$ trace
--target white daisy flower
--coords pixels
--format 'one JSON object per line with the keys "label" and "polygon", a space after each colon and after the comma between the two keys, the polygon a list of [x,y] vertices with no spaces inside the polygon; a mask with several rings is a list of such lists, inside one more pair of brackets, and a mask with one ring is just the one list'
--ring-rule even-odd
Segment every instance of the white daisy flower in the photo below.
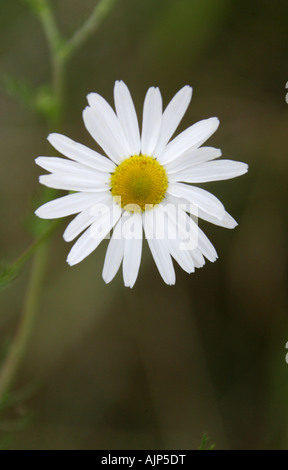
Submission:
{"label": "white daisy flower", "polygon": [[78,214],[68,225],[63,235],[66,242],[71,241],[83,232],[72,248],[67,259],[69,265],[76,265],[95,250],[102,240],[112,233],[106,254],[103,271],[103,279],[107,283],[113,279],[122,263],[125,286],[133,287],[137,277],[141,259],[143,230],[159,272],[166,284],[175,284],[175,274],[172,258],[188,273],[205,264],[205,257],[213,263],[217,257],[216,250],[197,224],[198,217],[217,225],[233,229],[237,224],[217,198],[193,184],[232,178],[246,173],[248,168],[245,163],[228,160],[215,160],[222,155],[219,149],[201,146],[218,128],[219,122],[216,117],[199,121],[170,141],[191,100],[192,90],[191,86],[184,86],[174,97],[163,112],[161,94],[158,88],[149,88],[144,103],[141,136],[133,102],[127,86],[121,81],[117,81],[114,88],[115,112],[98,93],[90,93],[87,98],[89,104],[83,112],[83,119],[87,130],[108,156],[103,155],[63,135],[53,133],[47,138],[53,147],[68,159],[53,157],[37,157],[36,163],[52,174],[40,176],[40,183],[48,187],[74,192],[42,205],[35,214],[42,218],[51,219]]}

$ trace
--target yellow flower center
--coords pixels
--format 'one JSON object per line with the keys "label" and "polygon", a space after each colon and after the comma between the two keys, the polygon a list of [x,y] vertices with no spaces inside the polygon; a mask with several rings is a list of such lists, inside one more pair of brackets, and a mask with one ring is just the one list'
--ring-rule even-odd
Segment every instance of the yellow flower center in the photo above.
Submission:
{"label": "yellow flower center", "polygon": [[116,201],[126,210],[130,212],[141,212],[153,207],[161,202],[165,195],[168,185],[168,180],[166,172],[164,168],[157,160],[152,157],[144,155],[136,155],[128,158],[119,164],[111,176],[111,192]]}

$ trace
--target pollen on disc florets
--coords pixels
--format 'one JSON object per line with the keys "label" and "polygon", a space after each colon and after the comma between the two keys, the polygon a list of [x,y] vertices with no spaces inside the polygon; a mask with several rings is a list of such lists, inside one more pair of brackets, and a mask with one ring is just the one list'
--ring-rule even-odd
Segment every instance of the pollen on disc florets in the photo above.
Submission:
{"label": "pollen on disc florets", "polygon": [[144,211],[148,208],[151,208],[160,203],[164,197],[168,186],[168,180],[166,171],[162,165],[153,157],[144,155],[135,155],[126,159],[119,164],[111,176],[111,192],[116,201],[126,210],[130,212],[137,212]]}

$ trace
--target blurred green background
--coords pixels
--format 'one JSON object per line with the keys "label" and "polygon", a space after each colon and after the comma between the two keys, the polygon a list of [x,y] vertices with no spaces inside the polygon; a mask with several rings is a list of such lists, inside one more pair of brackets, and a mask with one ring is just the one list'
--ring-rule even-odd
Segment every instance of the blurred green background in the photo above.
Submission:
{"label": "blurred green background", "polygon": [[[53,237],[49,267],[33,336],[16,382],[16,390],[29,384],[37,390],[10,411],[9,419],[30,417],[23,426],[3,425],[0,430],[12,449],[196,449],[206,431],[217,449],[288,449],[288,365],[285,360],[288,337],[287,294],[287,140],[288,106],[285,100],[288,77],[287,1],[240,0],[118,0],[114,9],[97,34],[88,41],[69,66],[66,108],[63,133],[91,147],[95,145],[85,129],[81,117],[88,92],[97,91],[111,103],[114,81],[122,78],[130,88],[140,117],[146,89],[151,85],[160,86],[165,105],[180,87],[188,83],[194,87],[192,102],[180,126],[180,130],[201,119],[218,116],[222,125],[208,144],[222,149],[224,157],[247,162],[250,168],[249,173],[241,178],[204,185],[222,201],[240,225],[233,231],[199,222],[217,249],[220,259],[189,276],[176,266],[177,281],[175,287],[167,287],[160,278],[149,250],[145,248],[137,284],[132,290],[123,287],[122,272],[110,285],[105,285],[101,276],[107,241],[82,263],[72,268],[64,262],[70,247],[62,238],[67,219]],[[54,153],[46,144],[47,128],[43,119],[2,93],[0,109],[1,172],[0,176],[1,258],[12,262],[32,241],[24,222],[32,211],[32,200],[40,191],[35,156]],[[21,0],[0,1],[0,73],[16,76],[38,86],[50,78],[49,54],[39,22]],[[18,321],[29,272],[29,262],[18,280],[1,294],[0,326],[2,350],[12,336]],[[53,5],[62,31],[69,36],[88,17],[95,4],[94,0],[54,0]]]}

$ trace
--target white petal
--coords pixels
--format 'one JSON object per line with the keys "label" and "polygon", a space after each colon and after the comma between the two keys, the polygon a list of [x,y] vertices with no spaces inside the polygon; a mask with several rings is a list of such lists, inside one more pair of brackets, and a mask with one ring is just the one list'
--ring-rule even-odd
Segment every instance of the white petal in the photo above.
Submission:
{"label": "white petal", "polygon": [[157,231],[157,214],[152,214],[158,210],[157,208],[150,211],[146,211],[144,215],[144,227],[145,233],[148,243],[150,249],[155,262],[161,276],[166,284],[171,285],[175,284],[175,273],[168,246],[166,239],[160,240],[156,238]]}
{"label": "white petal", "polygon": [[142,132],[141,137],[141,154],[153,156],[154,152],[159,136],[162,114],[162,99],[161,94],[158,88],[151,87],[147,92],[144,103],[143,112]]}
{"label": "white petal", "polygon": [[193,204],[189,204],[187,201],[175,197],[167,194],[164,201],[177,207],[180,203],[182,209],[187,212],[196,217],[196,219],[199,218],[216,225],[231,229],[235,228],[238,225],[234,218],[228,213],[225,211],[222,219],[219,219],[212,215],[205,212],[197,207]]}
{"label": "white petal", "polygon": [[167,192],[173,196],[180,198],[180,204],[184,200],[197,207],[205,212],[214,216],[219,219],[223,219],[225,213],[225,209],[222,203],[213,195],[207,191],[200,188],[194,186],[190,186],[180,183],[170,183]]}
{"label": "white petal", "polygon": [[[190,223],[187,218],[188,217],[184,210],[180,207],[171,207],[167,205],[165,208],[167,216],[170,221],[170,226],[177,228],[176,229],[176,237],[179,242],[178,249],[187,252],[191,251],[197,248],[198,244],[198,230],[195,230],[196,226],[193,226],[191,231]],[[169,232],[169,239],[175,238],[175,232]]]}
{"label": "white petal", "polygon": [[194,272],[195,271],[195,267],[191,253],[192,252],[181,250],[178,247],[179,242],[175,240],[169,240],[168,244],[169,248],[169,251],[171,255],[183,270],[189,274]]}
{"label": "white petal", "polygon": [[80,212],[68,225],[65,231],[64,232],[63,237],[66,242],[72,241],[75,238],[95,221],[95,218],[92,214],[91,216],[91,212],[90,208],[84,211]]}
{"label": "white petal", "polygon": [[65,196],[46,203],[37,209],[34,213],[39,217],[45,219],[51,219],[63,217],[71,215],[79,212],[86,209],[96,203],[99,199],[108,194],[108,190],[106,193],[80,193],[70,194]]}
{"label": "white petal", "polygon": [[159,139],[155,150],[154,155],[160,158],[166,145],[176,130],[186,111],[188,107],[191,100],[192,94],[192,88],[189,86],[185,86],[180,90],[179,90],[170,102],[166,108],[163,114],[161,126]]}
{"label": "white petal", "polygon": [[90,107],[86,107],[83,113],[83,117],[84,123],[88,131],[91,135],[98,143],[106,153],[115,163],[119,163],[124,158],[130,156],[129,146],[119,121],[115,113],[108,103],[99,95],[95,93],[90,93],[87,97]]}
{"label": "white petal", "polygon": [[199,147],[215,132],[219,125],[219,121],[216,117],[203,120],[198,122],[191,126],[181,133],[170,142],[159,159],[162,164],[166,164],[169,162],[174,160],[180,156],[193,147]]}
{"label": "white petal", "polygon": [[131,95],[127,86],[123,81],[116,81],[114,89],[114,98],[117,115],[125,135],[127,142],[129,146],[130,154],[133,155],[140,153],[140,137],[138,121],[135,109]]}
{"label": "white petal", "polygon": [[205,260],[200,250],[198,249],[196,249],[192,251],[191,254],[193,260],[196,268],[200,268],[204,266],[205,264]]}
{"label": "white petal", "polygon": [[[124,283],[126,287],[132,288],[137,278],[139,270],[141,260],[142,248],[142,240],[143,236],[142,231],[142,215],[136,213],[129,216],[129,218],[125,222],[123,216],[122,218],[124,226],[123,227],[123,236],[125,240],[125,244],[123,264],[123,271]],[[133,231],[132,236],[131,235],[131,230]]]}
{"label": "white petal", "polygon": [[165,167],[168,175],[173,175],[178,172],[186,170],[192,166],[196,165],[213,160],[220,157],[222,154],[221,150],[213,147],[202,147],[200,148],[193,148],[189,150],[174,160],[166,164]]}
{"label": "white petal", "polygon": [[218,255],[213,245],[204,233],[193,220],[182,208],[178,208],[177,212],[167,209],[170,207],[166,205],[166,212],[171,221],[177,225],[177,232],[179,235],[179,249],[184,253],[186,253],[192,256],[192,260],[196,267],[201,267],[205,262],[203,255],[210,261],[213,262],[217,259]]}
{"label": "white petal", "polygon": [[65,174],[69,173],[95,179],[97,182],[101,182],[106,183],[109,179],[111,175],[107,172],[98,171],[83,165],[79,163],[75,162],[69,160],[56,157],[39,157],[35,159],[36,164],[48,171],[58,175]]}
{"label": "white petal", "polygon": [[223,180],[233,178],[242,175],[248,171],[248,165],[244,163],[230,160],[222,160],[214,162],[209,162],[187,168],[183,171],[181,171],[169,176],[169,181],[184,181],[190,183],[200,183],[212,181]]}
{"label": "white petal", "polygon": [[122,235],[122,218],[120,218],[113,230],[113,234],[109,243],[106,254],[104,264],[102,275],[103,279],[105,283],[109,283],[115,276],[121,264],[124,255],[125,241],[124,237]]}
{"label": "white petal", "polygon": [[193,210],[193,206],[189,205],[187,205],[187,210],[189,213],[206,221],[225,228],[232,229],[236,227],[238,225],[234,218],[228,213],[226,212],[225,211],[224,216],[221,220],[217,218],[210,214],[208,214],[199,209],[195,211]]}
{"label": "white petal", "polygon": [[109,188],[109,180],[105,183],[97,181],[96,177],[91,177],[72,174],[70,173],[65,175],[63,174],[55,174],[43,175],[39,177],[39,182],[42,184],[51,188],[58,189],[74,191],[93,192],[100,192],[104,191]]}
{"label": "white petal", "polygon": [[176,234],[176,237],[168,236],[168,243],[169,251],[171,255],[181,267],[185,271],[188,273],[191,273],[195,271],[195,268],[191,253],[191,251],[183,249],[183,242],[177,235],[178,229],[175,225],[175,222],[171,218],[167,217],[168,219],[168,234]]}
{"label": "white petal", "polygon": [[214,247],[202,230],[198,226],[187,213],[180,209],[177,214],[178,216],[178,223],[183,231],[185,226],[188,233],[189,231],[191,239],[193,248],[198,248],[205,257],[213,263],[217,258],[217,253]]}
{"label": "white petal", "polygon": [[176,280],[175,273],[168,246],[164,241],[160,241],[155,239],[148,239],[148,244],[154,260],[160,274],[165,283],[169,285],[174,285]]}
{"label": "white petal", "polygon": [[115,166],[112,161],[93,150],[79,143],[75,142],[69,138],[63,135],[55,133],[53,133],[48,136],[48,140],[55,149],[67,157],[89,167],[94,168],[98,170],[103,171],[114,172]]}
{"label": "white petal", "polygon": [[101,217],[91,225],[77,241],[72,248],[67,258],[68,265],[74,265],[80,262],[96,249],[97,247],[110,231],[121,216],[121,210],[119,206],[115,204],[111,204],[110,209],[103,213],[102,217]]}
{"label": "white petal", "polygon": [[218,256],[215,248],[208,238],[200,228],[198,227],[199,232],[198,237],[198,246],[203,255],[210,261],[213,262],[218,258]]}

